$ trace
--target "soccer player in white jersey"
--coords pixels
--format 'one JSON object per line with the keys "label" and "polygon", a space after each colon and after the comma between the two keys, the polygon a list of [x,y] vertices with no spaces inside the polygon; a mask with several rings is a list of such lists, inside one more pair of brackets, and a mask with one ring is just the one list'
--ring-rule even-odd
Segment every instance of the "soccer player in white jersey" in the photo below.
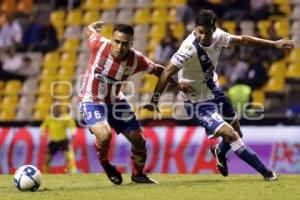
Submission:
{"label": "soccer player in white jersey", "polygon": [[226,153],[231,149],[235,152],[238,157],[243,160],[259,172],[267,181],[276,180],[277,178],[276,174],[267,168],[253,151],[243,143],[239,122],[227,96],[218,83],[218,77],[215,71],[222,48],[232,45],[254,45],[278,48],[292,49],[295,45],[293,41],[287,39],[283,39],[275,41],[268,40],[246,35],[239,36],[230,34],[216,27],[216,16],[214,12],[210,10],[202,10],[196,18],[194,31],[183,41],[179,49],[172,57],[170,63],[164,70],[155,88],[154,95],[151,100],[150,104],[145,105],[144,108],[150,110],[158,110],[157,105],[161,94],[164,90],[168,81],[170,80],[172,75],[178,73],[179,88],[183,96],[185,103],[185,108],[189,116],[192,116],[195,121],[200,125],[204,127],[209,138],[223,137],[222,141],[212,152],[216,158],[218,171],[224,176],[228,176]]}
{"label": "soccer player in white jersey", "polygon": [[140,125],[121,90],[122,83],[134,74],[143,71],[151,73],[159,77],[162,72],[163,67],[151,61],[132,47],[134,31],[131,26],[124,24],[117,24],[114,28],[111,40],[101,36],[98,32],[103,24],[102,22],[96,22],[88,26],[87,34],[90,53],[90,57],[81,89],[81,93],[79,98],[81,111],[84,119],[90,131],[95,137],[95,148],[98,160],[106,173],[111,182],[118,185],[122,183],[122,177],[120,172],[111,163],[108,157],[108,153],[112,136],[112,132],[111,128],[114,128],[117,134],[121,133],[128,139],[132,146],[131,151],[131,156],[133,163],[133,167],[131,180],[136,183],[146,183],[151,184],[157,182],[149,178],[144,172],[144,168],[147,155],[146,142]]}

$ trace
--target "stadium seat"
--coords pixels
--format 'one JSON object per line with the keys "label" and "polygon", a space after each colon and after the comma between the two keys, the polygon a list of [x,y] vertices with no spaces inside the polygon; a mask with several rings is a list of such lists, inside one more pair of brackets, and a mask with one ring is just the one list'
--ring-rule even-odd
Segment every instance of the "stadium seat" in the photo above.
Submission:
{"label": "stadium seat", "polygon": [[172,110],[172,105],[171,107],[172,103],[171,105],[160,106],[160,113],[161,119],[172,119],[172,113],[173,115]]}
{"label": "stadium seat", "polygon": [[43,64],[42,64],[44,68],[57,68],[59,65],[60,56],[59,52],[55,51],[51,51],[53,52],[49,52],[45,55],[43,60]]}
{"label": "stadium seat", "polygon": [[33,4],[33,0],[19,0],[18,4],[17,5],[17,9],[19,12],[28,13],[32,12]]}
{"label": "stadium seat", "polygon": [[148,41],[149,45],[147,46],[147,50],[151,52],[151,51],[155,51],[156,47],[159,45],[160,41],[161,40],[154,39],[150,39],[149,43]]}
{"label": "stadium seat", "polygon": [[154,9],[152,12],[150,19],[150,22],[153,23],[166,23],[168,18],[168,13],[166,9]]}
{"label": "stadium seat", "polygon": [[143,85],[140,90],[140,93],[149,93],[153,92],[155,86],[158,80],[158,78],[156,76],[148,74],[145,74],[143,78],[143,83],[144,81]]}
{"label": "stadium seat", "polygon": [[76,53],[72,52],[66,52],[62,54],[60,61],[60,66],[62,67],[66,67],[66,68],[70,67],[74,67],[76,63],[77,56]]}
{"label": "stadium seat", "polygon": [[286,20],[279,20],[274,23],[274,29],[277,35],[280,37],[284,38],[289,37],[289,32],[290,28],[289,25],[289,21],[285,19]]}
{"label": "stadium seat", "polygon": [[60,80],[71,81],[74,75],[74,68],[72,67],[61,67],[58,72],[58,80]]}
{"label": "stadium seat", "polygon": [[111,24],[106,24],[102,26],[100,33],[102,36],[108,38],[108,39],[112,37],[113,29],[113,25]]}
{"label": "stadium seat", "polygon": [[119,0],[118,8],[122,9],[119,11],[122,11],[124,9],[130,9],[135,7],[135,0]]}
{"label": "stadium seat", "polygon": [[34,107],[38,109],[41,108],[49,108],[53,101],[51,96],[50,95],[49,96],[50,92],[47,94],[43,95],[39,95],[36,100]]}
{"label": "stadium seat", "polygon": [[150,8],[152,3],[152,0],[137,0],[135,5],[136,7],[137,8],[141,9],[142,8],[146,9],[144,8]]}
{"label": "stadium seat", "polygon": [[40,79],[44,80],[46,79],[50,79],[55,80],[57,76],[57,68],[43,68],[42,72],[40,74]]}
{"label": "stadium seat", "polygon": [[269,76],[272,77],[284,77],[286,72],[286,63],[283,61],[278,61],[274,63],[273,62],[268,72]]}
{"label": "stadium seat", "polygon": [[296,62],[300,62],[300,48],[296,48],[294,49],[290,52],[290,53],[288,57],[288,61],[291,63]]}
{"label": "stadium seat", "polygon": [[73,89],[71,84],[67,84],[61,83],[63,84],[56,84],[54,88],[54,93],[57,97],[58,95],[60,100],[61,97],[62,99],[69,98],[70,98],[73,92]]}
{"label": "stadium seat", "polygon": [[2,95],[4,91],[5,85],[5,81],[0,80],[0,95]]}
{"label": "stadium seat", "polygon": [[19,80],[11,80],[7,81],[5,86],[4,93],[7,95],[16,95],[20,92],[22,85],[21,81]]}
{"label": "stadium seat", "polygon": [[33,120],[37,121],[41,121],[45,119],[48,115],[49,111],[49,107],[41,107],[43,108],[38,108],[34,110],[33,116]]}
{"label": "stadium seat", "polygon": [[101,9],[101,1],[99,0],[85,0],[84,4],[82,6],[83,9],[88,10],[97,10]]}
{"label": "stadium seat", "polygon": [[289,65],[286,73],[286,77],[290,79],[295,79],[300,80],[300,63],[298,62],[294,63],[293,63]]}
{"label": "stadium seat", "polygon": [[265,93],[263,89],[257,89],[259,90],[254,90],[251,95],[252,97],[253,106],[258,105],[256,106],[260,105],[264,105],[265,103]]}
{"label": "stadium seat", "polygon": [[64,35],[64,39],[79,38],[80,38],[81,34],[82,31],[80,26],[67,26],[67,28],[65,30]]}
{"label": "stadium seat", "polygon": [[53,28],[55,28],[57,35],[58,40],[62,40],[65,33],[64,34],[65,30],[64,26],[56,26]]}
{"label": "stadium seat", "polygon": [[284,78],[278,77],[270,77],[265,87],[264,88],[265,91],[271,93],[283,93],[284,91],[285,83]]}
{"label": "stadium seat", "polygon": [[66,25],[81,25],[82,21],[82,14],[81,10],[77,9],[78,10],[73,10],[68,13],[67,16],[66,21]]}
{"label": "stadium seat", "polygon": [[102,0],[102,6],[101,4],[102,9],[106,10],[108,9],[112,9],[116,8],[118,4],[118,0]]}
{"label": "stadium seat", "polygon": [[42,80],[39,85],[37,90],[36,93],[40,95],[50,94],[50,90],[53,79],[45,79],[47,80]]}
{"label": "stadium seat", "polygon": [[63,44],[61,48],[62,51],[67,52],[76,52],[78,50],[79,46],[79,40],[76,38],[68,38],[70,39],[66,39]]}
{"label": "stadium seat", "polygon": [[6,107],[10,107],[15,109],[17,107],[19,99],[17,95],[5,95],[2,100],[1,103],[1,108],[2,110],[6,108]]}
{"label": "stadium seat", "polygon": [[133,17],[133,11],[130,9],[123,9],[121,10],[120,10],[117,16],[117,21],[118,23],[131,24]]}
{"label": "stadium seat", "polygon": [[11,13],[15,11],[16,9],[16,1],[14,0],[3,0],[1,3],[1,5],[0,10],[4,12],[5,13]]}
{"label": "stadium seat", "polygon": [[179,21],[177,17],[177,12],[176,8],[171,8],[173,9],[170,9],[168,13],[167,22],[170,23],[178,22]]}
{"label": "stadium seat", "polygon": [[269,20],[260,20],[259,22],[258,20],[257,26],[260,36],[264,38],[269,38],[269,31],[268,31],[272,24],[273,23]]}
{"label": "stadium seat", "polygon": [[287,5],[291,3],[291,0],[272,0],[273,5],[274,4],[276,4],[283,5],[281,4]]}
{"label": "stadium seat", "polygon": [[89,11],[86,11],[83,16],[82,23],[83,25],[87,25],[91,24],[91,23],[99,20],[100,18],[100,14],[98,10],[93,10]]}
{"label": "stadium seat", "polygon": [[178,7],[183,6],[187,4],[187,0],[171,0],[170,4],[168,5],[171,7]]}
{"label": "stadium seat", "polygon": [[151,25],[153,26],[151,27],[149,35],[151,39],[161,40],[165,35],[166,33],[166,25],[164,24],[153,24],[155,25]]}
{"label": "stadium seat", "polygon": [[167,8],[169,4],[169,0],[153,0],[152,5],[153,8]]}
{"label": "stadium seat", "polygon": [[113,24],[116,23],[117,18],[117,14],[116,10],[107,10],[103,11],[103,12],[101,16],[101,21],[103,21],[109,24]]}
{"label": "stadium seat", "polygon": [[223,21],[222,23],[222,27],[228,32],[232,34],[235,34],[236,33],[237,23],[234,21]]}
{"label": "stadium seat", "polygon": [[151,119],[155,119],[155,115],[154,112],[144,109],[141,109],[139,113],[138,111],[138,119],[140,120]]}
{"label": "stadium seat", "polygon": [[58,27],[63,27],[65,23],[65,18],[66,14],[65,11],[61,10],[59,10],[51,12],[50,16],[50,20],[53,25],[53,26]]}
{"label": "stadium seat", "polygon": [[292,12],[291,7],[291,5],[289,4],[283,4],[279,5],[279,11],[282,13],[287,16],[290,16]]}
{"label": "stadium seat", "polygon": [[0,121],[12,121],[16,119],[16,113],[15,109],[3,109],[5,110],[1,110],[0,115]]}
{"label": "stadium seat", "polygon": [[136,11],[133,18],[133,23],[138,24],[146,24],[150,23],[150,11],[147,9],[140,9],[136,10]]}
{"label": "stadium seat", "polygon": [[185,34],[186,29],[185,28],[184,24],[180,22],[176,22],[178,23],[174,23],[170,24],[170,29],[172,32],[174,36],[175,37],[179,40],[182,40]]}

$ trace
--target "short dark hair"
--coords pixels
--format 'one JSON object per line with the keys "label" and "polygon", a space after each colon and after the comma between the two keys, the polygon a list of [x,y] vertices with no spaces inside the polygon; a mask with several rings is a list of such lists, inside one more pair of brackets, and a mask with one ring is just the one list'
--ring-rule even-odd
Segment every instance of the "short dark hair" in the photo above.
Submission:
{"label": "short dark hair", "polygon": [[195,22],[195,26],[214,27],[215,26],[216,20],[216,14],[211,10],[202,10],[197,14]]}
{"label": "short dark hair", "polygon": [[132,26],[125,24],[117,24],[114,26],[113,33],[116,31],[118,31],[129,35],[133,37],[134,35],[134,30]]}

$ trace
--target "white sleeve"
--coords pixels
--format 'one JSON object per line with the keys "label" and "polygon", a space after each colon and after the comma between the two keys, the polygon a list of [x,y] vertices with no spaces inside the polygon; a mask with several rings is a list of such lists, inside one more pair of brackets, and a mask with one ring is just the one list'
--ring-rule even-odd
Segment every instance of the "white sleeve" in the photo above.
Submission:
{"label": "white sleeve", "polygon": [[195,48],[192,44],[185,44],[183,43],[177,51],[172,57],[170,61],[173,64],[179,69],[183,68],[192,58],[197,52]]}
{"label": "white sleeve", "polygon": [[231,34],[220,29],[219,28],[220,36],[219,34],[220,40],[222,47],[229,47],[231,44],[232,39],[232,35]]}

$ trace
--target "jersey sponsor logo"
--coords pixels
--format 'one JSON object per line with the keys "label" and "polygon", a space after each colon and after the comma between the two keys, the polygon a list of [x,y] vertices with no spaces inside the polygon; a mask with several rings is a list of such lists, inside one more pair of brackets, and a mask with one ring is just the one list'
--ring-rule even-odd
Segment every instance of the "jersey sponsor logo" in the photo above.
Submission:
{"label": "jersey sponsor logo", "polygon": [[125,66],[124,69],[124,75],[129,75],[131,72],[132,67],[130,66]]}

